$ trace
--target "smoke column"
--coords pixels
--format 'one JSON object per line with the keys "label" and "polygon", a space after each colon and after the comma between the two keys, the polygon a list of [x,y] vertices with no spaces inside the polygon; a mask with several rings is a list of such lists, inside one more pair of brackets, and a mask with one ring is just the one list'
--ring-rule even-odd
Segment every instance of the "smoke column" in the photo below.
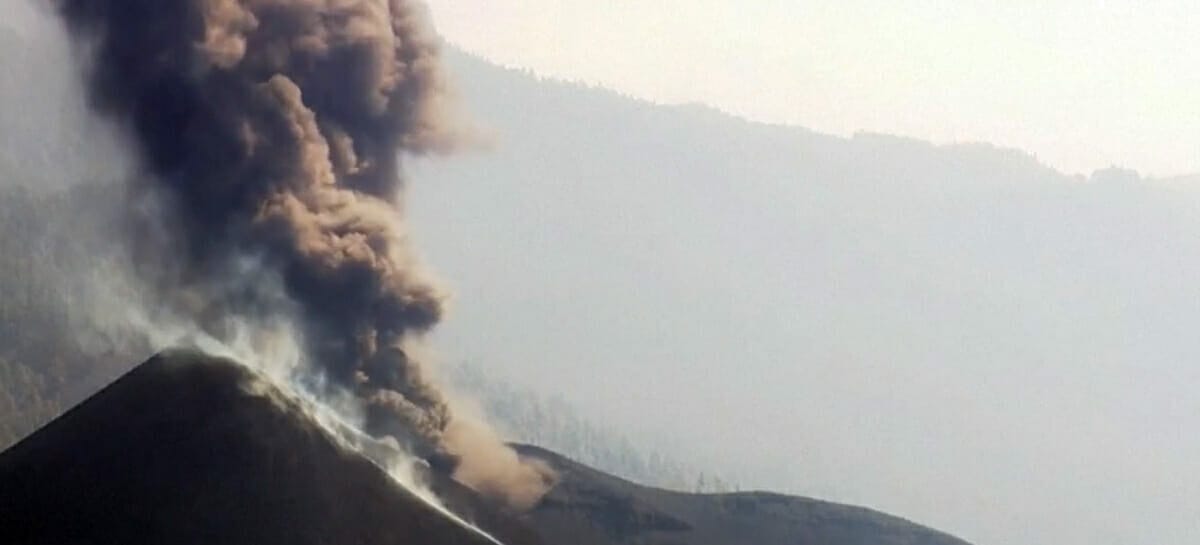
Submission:
{"label": "smoke column", "polygon": [[[445,84],[439,70],[438,47],[423,7],[409,0],[60,0],[55,4],[73,37],[91,52],[87,87],[92,108],[115,121],[131,135],[145,172],[132,187],[132,195],[152,194],[163,203],[158,217],[132,231],[136,240],[171,240],[171,255],[141,254],[138,265],[149,281],[172,259],[179,274],[170,287],[189,294],[188,307],[200,323],[231,313],[263,320],[286,318],[298,321],[307,362],[338,387],[350,390],[361,403],[369,434],[394,437],[426,459],[472,469],[464,480],[481,491],[528,499],[529,493],[511,488],[541,488],[545,475],[516,461],[497,440],[458,439],[471,425],[457,427],[445,396],[428,380],[408,343],[433,327],[443,315],[444,295],[423,272],[411,252],[401,216],[401,152],[417,154],[452,150],[460,135],[445,118]],[[494,459],[513,461],[482,476],[477,468],[494,466]],[[247,260],[258,264],[255,275],[237,272]]]}

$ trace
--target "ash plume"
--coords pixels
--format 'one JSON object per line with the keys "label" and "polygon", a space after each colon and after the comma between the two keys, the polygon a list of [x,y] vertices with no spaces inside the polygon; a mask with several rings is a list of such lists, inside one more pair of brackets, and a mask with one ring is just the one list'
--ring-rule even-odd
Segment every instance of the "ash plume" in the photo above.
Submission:
{"label": "ash plume", "polygon": [[[116,122],[131,135],[145,172],[132,186],[133,199],[149,194],[163,201],[159,215],[131,230],[133,245],[150,240],[171,240],[172,256],[139,254],[139,269],[152,281],[163,259],[179,260],[170,288],[189,296],[163,303],[189,308],[199,321],[231,313],[269,321],[286,315],[298,321],[306,361],[336,386],[352,391],[362,406],[368,433],[394,437],[424,458],[457,466],[472,455],[491,456],[488,448],[456,449],[453,445],[479,442],[445,439],[454,417],[443,393],[429,380],[408,344],[435,325],[443,315],[445,295],[417,263],[406,236],[400,208],[403,182],[400,154],[445,153],[460,143],[462,134],[446,115],[446,86],[439,67],[438,44],[422,5],[409,0],[59,0],[55,5],[72,35],[91,52],[87,88],[93,109]],[[239,276],[232,273],[249,259],[266,272]],[[521,468],[537,479],[545,477],[535,468]],[[477,462],[460,465],[476,469],[490,464]],[[478,483],[495,483],[495,477],[481,476]]]}

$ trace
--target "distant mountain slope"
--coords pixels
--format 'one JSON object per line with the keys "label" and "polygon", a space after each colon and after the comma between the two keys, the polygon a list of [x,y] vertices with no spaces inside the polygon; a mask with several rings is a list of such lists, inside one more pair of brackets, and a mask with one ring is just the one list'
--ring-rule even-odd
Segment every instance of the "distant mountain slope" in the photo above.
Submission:
{"label": "distant mountain slope", "polygon": [[[80,401],[123,372],[137,355],[112,353],[113,347],[88,320],[94,316],[88,295],[96,280],[106,278],[113,245],[100,234],[115,200],[111,190],[102,186],[82,186],[69,190],[35,190],[21,186],[11,187],[0,184],[0,269],[0,450],[6,447]],[[117,309],[108,308],[98,312],[113,318],[120,315]]]}
{"label": "distant mountain slope", "polygon": [[[1162,543],[1198,543],[1200,528],[1191,523],[1197,494],[1177,481],[1193,469],[1200,438],[1177,431],[1199,426],[1200,339],[1188,325],[1200,322],[1200,184],[1148,179],[1121,168],[1072,177],[1041,165],[1034,154],[981,144],[938,146],[912,139],[867,133],[843,139],[796,128],[750,123],[700,106],[658,106],[597,88],[554,81],[453,53],[448,58],[471,113],[496,134],[493,151],[417,164],[408,198],[415,238],[456,294],[453,311],[436,341],[450,358],[479,361],[498,377],[568,398],[590,417],[639,438],[669,429],[668,457],[695,459],[700,467],[736,468],[740,485],[824,497],[899,513],[980,542],[1043,545],[1123,545],[1134,538]],[[1146,514],[1135,521],[1101,514],[1115,509]],[[1111,475],[1133,475],[1134,489]]]}
{"label": "distant mountain slope", "polygon": [[519,387],[489,375],[485,366],[462,363],[444,368],[444,374],[452,385],[480,405],[489,422],[512,441],[534,444],[551,449],[586,465],[644,484],[681,491],[725,492],[737,485],[728,481],[729,475],[706,472],[666,455],[652,445],[641,444],[618,429],[586,416],[570,401],[559,396],[545,395],[525,387]]}
{"label": "distant mountain slope", "polygon": [[560,473],[560,482],[527,517],[549,542],[577,545],[677,545],[969,545],[964,541],[901,519],[867,509],[808,499],[761,492],[718,494],[688,494],[646,487],[602,473],[540,448],[525,446],[520,448],[522,455],[546,461]]}

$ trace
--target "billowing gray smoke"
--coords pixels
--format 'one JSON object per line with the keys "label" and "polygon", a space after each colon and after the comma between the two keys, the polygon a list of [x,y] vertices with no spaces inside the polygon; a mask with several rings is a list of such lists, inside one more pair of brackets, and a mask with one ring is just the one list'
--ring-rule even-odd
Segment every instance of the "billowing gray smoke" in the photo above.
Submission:
{"label": "billowing gray smoke", "polygon": [[[450,461],[471,454],[453,448],[452,416],[442,394],[423,377],[419,363],[405,348],[405,340],[428,330],[443,316],[443,296],[420,271],[406,241],[399,204],[402,181],[399,152],[422,153],[447,150],[456,146],[456,132],[443,121],[444,86],[439,67],[437,43],[421,6],[409,0],[60,0],[57,6],[71,33],[91,48],[89,98],[95,110],[117,121],[131,133],[147,172],[138,189],[160,195],[166,202],[159,224],[177,241],[187,284],[201,287],[206,312],[237,312],[267,317],[283,313],[299,315],[307,358],[337,385],[352,390],[365,406],[368,431],[413,445],[423,457]],[[227,288],[231,264],[250,258],[263,265],[276,285]],[[285,297],[270,297],[280,286]]]}

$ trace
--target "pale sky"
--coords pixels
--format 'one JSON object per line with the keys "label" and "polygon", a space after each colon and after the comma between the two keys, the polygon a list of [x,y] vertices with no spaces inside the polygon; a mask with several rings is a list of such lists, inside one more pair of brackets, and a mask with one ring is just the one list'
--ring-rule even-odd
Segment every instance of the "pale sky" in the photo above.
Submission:
{"label": "pale sky", "polygon": [[750,119],[798,125],[841,136],[866,131],[905,135],[939,142],[984,141],[1029,151],[1051,166],[1072,174],[1117,165],[1160,176],[1200,172],[1200,7],[1192,0],[1017,0],[1010,2],[966,0],[884,2],[861,0],[609,0],[428,0],[439,30],[452,43],[503,64],[530,68],[545,75],[599,84],[639,97],[666,103],[702,102]]}

